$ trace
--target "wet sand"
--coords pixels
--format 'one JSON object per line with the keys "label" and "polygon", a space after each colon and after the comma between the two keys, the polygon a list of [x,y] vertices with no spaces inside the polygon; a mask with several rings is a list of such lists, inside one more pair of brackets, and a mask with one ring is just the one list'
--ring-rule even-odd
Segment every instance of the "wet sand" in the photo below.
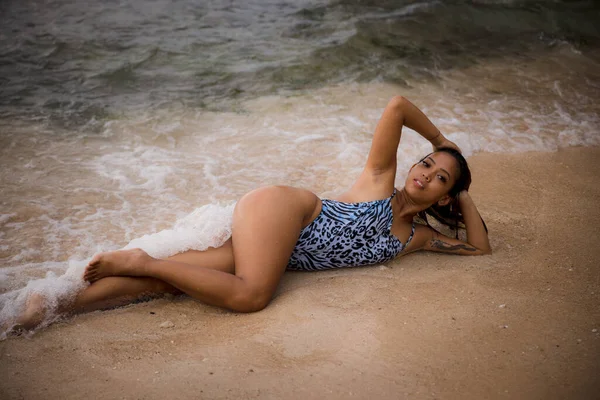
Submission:
{"label": "wet sand", "polygon": [[525,153],[514,155],[478,154],[469,159],[473,172],[472,194],[489,228],[494,255],[479,257],[462,257],[429,253],[411,254],[388,265],[317,273],[287,273],[270,307],[255,314],[236,314],[203,305],[188,298],[162,299],[113,310],[82,315],[55,324],[29,338],[12,338],[0,343],[0,398],[5,399],[166,399],[308,399],[593,399],[600,393],[600,245],[599,177],[600,173],[600,148],[572,148],[553,153]]}

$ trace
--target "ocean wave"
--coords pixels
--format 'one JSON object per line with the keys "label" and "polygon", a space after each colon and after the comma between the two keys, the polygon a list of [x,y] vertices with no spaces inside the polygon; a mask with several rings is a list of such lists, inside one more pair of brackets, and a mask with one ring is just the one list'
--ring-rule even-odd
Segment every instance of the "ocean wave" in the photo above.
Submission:
{"label": "ocean wave", "polygon": [[334,83],[380,81],[403,83],[440,78],[439,71],[468,67],[491,58],[516,57],[543,57],[546,50],[563,40],[584,54],[600,45],[600,9],[596,2],[540,1],[373,1],[341,0],[323,4],[310,2],[263,4],[256,2],[225,6],[214,0],[201,5],[188,0],[181,2],[167,14],[165,6],[150,10],[137,1],[121,7],[111,4],[82,7],[72,2],[57,1],[51,13],[44,5],[32,10],[13,2],[5,3],[0,19],[0,96],[0,114],[30,118],[34,114],[61,119],[62,108],[52,106],[70,101],[88,104],[70,109],[70,115],[89,109],[117,112],[121,110],[157,107],[176,100],[199,108],[218,109],[231,108],[240,99],[312,88]]}

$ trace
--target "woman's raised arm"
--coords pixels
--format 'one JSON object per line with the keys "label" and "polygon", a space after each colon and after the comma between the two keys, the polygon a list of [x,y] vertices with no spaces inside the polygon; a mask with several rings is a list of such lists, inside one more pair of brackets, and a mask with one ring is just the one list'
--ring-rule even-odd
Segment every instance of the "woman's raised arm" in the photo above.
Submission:
{"label": "woman's raised arm", "polygon": [[388,103],[376,128],[368,158],[365,170],[375,174],[381,174],[396,169],[396,155],[401,136],[402,127],[406,126],[414,130],[426,139],[430,141],[434,147],[444,147],[444,143],[450,143],[445,146],[459,148],[444,137],[439,130],[427,117],[424,113],[408,100],[401,96],[395,96]]}

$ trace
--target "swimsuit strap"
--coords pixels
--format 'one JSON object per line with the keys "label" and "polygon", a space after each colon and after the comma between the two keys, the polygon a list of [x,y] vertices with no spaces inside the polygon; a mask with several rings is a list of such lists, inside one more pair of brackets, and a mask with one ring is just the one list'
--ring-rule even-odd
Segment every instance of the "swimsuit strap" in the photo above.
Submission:
{"label": "swimsuit strap", "polygon": [[414,235],[415,231],[415,224],[414,220],[413,220],[411,233],[405,244],[404,243],[402,251],[409,245]]}
{"label": "swimsuit strap", "polygon": [[390,225],[388,229],[389,233],[389,235],[394,237],[402,246],[401,253],[408,246],[412,239],[414,235],[415,231],[415,224],[414,219],[412,225],[411,233],[409,237],[406,242],[406,243],[403,244],[401,240],[391,233],[391,229],[393,222],[393,210],[391,205],[391,201],[393,197],[397,194],[397,190],[394,186],[394,190],[392,194],[387,200],[389,200],[390,212],[392,215],[392,220],[390,221]]}

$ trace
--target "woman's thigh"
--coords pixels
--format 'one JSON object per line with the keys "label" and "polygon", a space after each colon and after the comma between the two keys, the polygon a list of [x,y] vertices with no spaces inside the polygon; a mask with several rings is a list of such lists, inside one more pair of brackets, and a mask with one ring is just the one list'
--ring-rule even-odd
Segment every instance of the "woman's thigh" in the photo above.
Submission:
{"label": "woman's thigh", "polygon": [[[301,217],[302,228],[310,223],[318,214],[320,210],[320,200],[315,194],[307,190],[292,187],[272,186],[255,190],[242,197],[236,206],[233,225],[234,236],[238,236],[239,246],[244,246],[245,238],[258,235],[272,234],[276,237],[281,230],[293,232],[297,230],[297,220]],[[221,247],[208,249],[203,251],[191,250],[168,257],[167,260],[180,262],[235,274],[236,270],[232,238],[229,238]],[[264,224],[272,219],[275,225],[268,230]],[[290,241],[296,243],[297,237],[292,234]],[[292,251],[293,245],[286,260],[286,266]],[[253,217],[255,221],[249,222]],[[239,235],[234,234],[239,230]],[[257,215],[264,212],[265,215]]]}
{"label": "woman's thigh", "polygon": [[253,293],[268,302],[273,294],[285,270],[307,216],[311,215],[317,201],[311,198],[312,193],[298,189],[283,187],[269,187],[252,192],[242,198],[238,203],[234,211],[232,231],[232,242],[236,276],[240,277]]}

